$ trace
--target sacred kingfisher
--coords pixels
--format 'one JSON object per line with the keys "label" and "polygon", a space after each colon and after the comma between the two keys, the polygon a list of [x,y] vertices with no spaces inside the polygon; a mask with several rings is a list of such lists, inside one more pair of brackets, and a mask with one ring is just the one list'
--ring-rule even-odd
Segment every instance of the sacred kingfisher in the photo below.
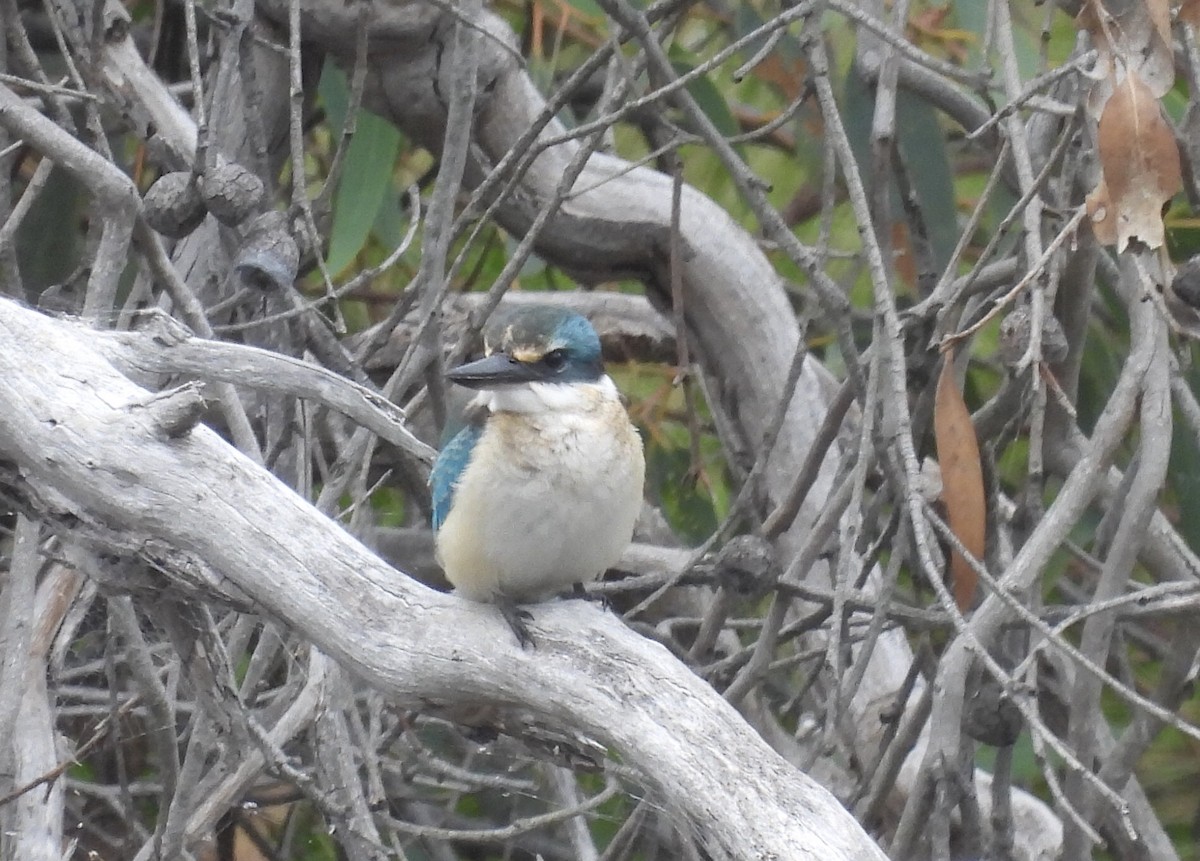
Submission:
{"label": "sacred kingfisher", "polygon": [[544,600],[574,584],[595,579],[616,562],[629,543],[643,498],[644,462],[641,440],[602,364],[600,340],[588,320],[576,313],[559,307],[524,305],[496,312],[484,332],[485,358],[451,369],[446,376],[455,383],[479,391],[467,407],[466,424],[443,446],[430,475],[437,556],[457,594],[471,600],[496,603],[523,646],[532,642],[524,623],[530,615],[516,605]]}

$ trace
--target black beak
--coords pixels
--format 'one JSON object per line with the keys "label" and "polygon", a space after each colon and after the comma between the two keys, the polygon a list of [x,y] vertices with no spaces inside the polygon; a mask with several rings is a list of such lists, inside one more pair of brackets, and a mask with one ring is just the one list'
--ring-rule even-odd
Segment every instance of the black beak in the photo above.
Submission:
{"label": "black beak", "polygon": [[536,366],[521,362],[509,355],[499,352],[486,357],[449,370],[446,375],[448,379],[460,385],[474,389],[480,389],[543,380],[544,376]]}

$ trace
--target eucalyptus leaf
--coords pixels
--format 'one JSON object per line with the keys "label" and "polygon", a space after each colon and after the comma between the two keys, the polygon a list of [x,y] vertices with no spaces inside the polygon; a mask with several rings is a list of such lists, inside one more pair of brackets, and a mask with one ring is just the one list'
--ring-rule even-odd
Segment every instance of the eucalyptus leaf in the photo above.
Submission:
{"label": "eucalyptus leaf", "polygon": [[[334,210],[326,266],[332,274],[339,274],[351,264],[370,239],[376,219],[387,196],[398,194],[392,175],[402,139],[398,130],[387,121],[364,109],[359,109],[356,118],[356,129],[346,153],[342,174],[334,199]],[[343,127],[348,106],[348,84],[344,73],[328,63],[323,72],[319,90],[331,122],[331,128],[339,130]]]}
{"label": "eucalyptus leaf", "polygon": [[[687,91],[696,101],[699,106],[722,134],[726,137],[736,135],[739,131],[739,126],[720,91],[707,75],[702,75],[689,82],[686,86]],[[677,74],[682,75],[692,72],[695,66],[684,60],[673,57],[672,64]]]}
{"label": "eucalyptus leaf", "polygon": [[360,110],[355,134],[347,151],[344,170],[336,193],[327,264],[331,273],[339,273],[351,263],[366,244],[385,196],[398,193],[392,181],[392,172],[399,150],[401,136],[393,125],[365,110]]}

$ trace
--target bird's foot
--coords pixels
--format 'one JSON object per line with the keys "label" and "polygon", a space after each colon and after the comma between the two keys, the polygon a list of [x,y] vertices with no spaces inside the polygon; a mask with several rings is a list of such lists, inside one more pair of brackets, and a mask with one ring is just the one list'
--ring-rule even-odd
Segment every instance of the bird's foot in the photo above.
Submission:
{"label": "bird's foot", "polygon": [[536,644],[532,635],[526,624],[533,619],[532,614],[527,610],[519,606],[510,598],[498,594],[495,599],[496,606],[514,634],[521,648],[536,648]]}
{"label": "bird's foot", "polygon": [[582,582],[577,582],[572,585],[572,591],[568,597],[580,600],[599,603],[602,609],[607,610],[611,609],[611,603],[607,595],[589,593]]}

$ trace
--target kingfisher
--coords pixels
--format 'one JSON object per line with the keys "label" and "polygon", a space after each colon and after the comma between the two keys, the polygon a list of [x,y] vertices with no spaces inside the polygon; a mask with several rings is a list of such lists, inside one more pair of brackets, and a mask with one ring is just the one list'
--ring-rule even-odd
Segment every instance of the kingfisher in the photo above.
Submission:
{"label": "kingfisher", "polygon": [[449,370],[448,380],[478,392],[467,406],[464,426],[450,437],[436,460],[430,478],[437,557],[456,593],[470,600],[496,604],[523,647],[534,644],[525,624],[532,616],[519,605],[541,601],[596,578],[615,563],[630,541],[642,503],[645,465],[642,444],[611,378],[604,372],[599,338],[586,318],[568,309],[543,305],[518,305],[495,313],[484,332],[485,357]]}

